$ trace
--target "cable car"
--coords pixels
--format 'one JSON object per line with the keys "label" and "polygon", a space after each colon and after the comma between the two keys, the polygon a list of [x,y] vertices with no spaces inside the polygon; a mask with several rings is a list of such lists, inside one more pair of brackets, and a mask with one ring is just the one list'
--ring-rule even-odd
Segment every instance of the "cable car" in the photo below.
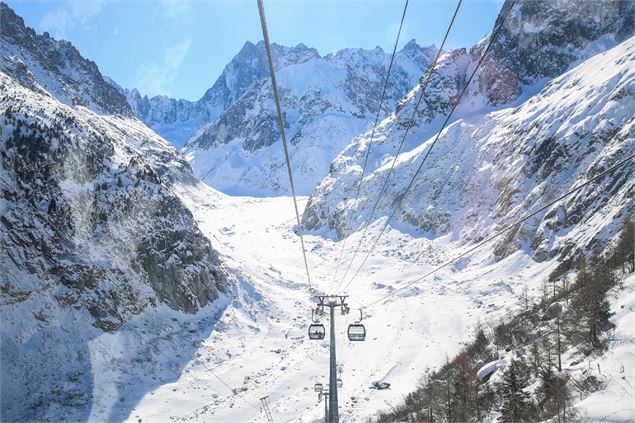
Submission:
{"label": "cable car", "polygon": [[337,387],[340,388],[344,385],[343,384],[342,379],[338,378],[337,381]]}
{"label": "cable car", "polygon": [[323,390],[323,384],[321,383],[316,383],[314,386],[315,393],[316,392],[320,392],[320,394]]}
{"label": "cable car", "polygon": [[365,341],[366,333],[365,327],[361,322],[363,317],[362,316],[362,312],[360,308],[360,319],[353,324],[349,324],[348,331],[348,335],[349,341]]}
{"label": "cable car", "polygon": [[323,340],[325,337],[325,329],[324,325],[315,323],[312,323],[309,327],[308,331],[309,339],[314,340]]}
{"label": "cable car", "polygon": [[364,325],[360,323],[353,323],[355,324],[350,324],[348,328],[348,335],[349,341],[363,341],[365,340],[366,332]]}

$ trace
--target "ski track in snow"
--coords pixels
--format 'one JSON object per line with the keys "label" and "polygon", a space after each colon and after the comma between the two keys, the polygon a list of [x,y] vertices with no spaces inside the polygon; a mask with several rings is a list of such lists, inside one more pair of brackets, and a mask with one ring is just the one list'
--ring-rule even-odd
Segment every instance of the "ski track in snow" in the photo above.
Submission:
{"label": "ski track in snow", "polygon": [[[194,360],[186,365],[178,379],[146,394],[129,415],[129,421],[233,421],[237,422],[262,421],[263,415],[246,401],[258,406],[260,397],[268,395],[275,422],[297,421],[306,422],[322,421],[324,408],[313,389],[316,378],[325,385],[328,381],[328,341],[309,341],[306,334],[311,315],[311,306],[298,236],[293,233],[295,220],[291,197],[260,198],[228,197],[200,183],[196,188],[180,188],[182,198],[194,214],[202,231],[208,236],[236,280],[235,297],[207,338],[201,344]],[[391,228],[348,292],[351,314],[336,317],[338,363],[344,385],[339,392],[341,422],[359,421],[397,402],[414,388],[427,366],[435,368],[454,355],[479,322],[488,323],[517,301],[515,295],[526,283],[537,289],[541,277],[552,268],[552,262],[530,265],[531,259],[519,252],[495,265],[488,264],[489,251],[471,257],[460,271],[446,270],[364,311],[364,321],[367,331],[367,342],[351,343],[346,338],[347,324],[357,318],[358,307],[386,295],[456,253],[451,242],[444,238],[433,240],[412,237]],[[318,291],[328,291],[339,249],[339,243],[313,235],[305,235],[312,280]],[[245,398],[234,395],[201,365],[200,361],[206,361],[220,377]],[[384,380],[392,384],[389,390],[370,390],[371,381]],[[354,234],[348,242],[345,258],[350,257],[360,234]],[[308,198],[302,197],[299,204],[304,207]],[[375,235],[378,229],[374,226],[368,233]]]}

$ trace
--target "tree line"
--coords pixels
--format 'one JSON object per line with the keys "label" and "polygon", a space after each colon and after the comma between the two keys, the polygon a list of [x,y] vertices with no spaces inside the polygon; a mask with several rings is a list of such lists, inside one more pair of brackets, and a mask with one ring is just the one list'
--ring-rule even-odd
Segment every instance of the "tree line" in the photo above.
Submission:
{"label": "tree line", "polygon": [[[401,403],[377,414],[371,421],[382,422],[464,422],[479,421],[496,413],[500,422],[520,422],[552,419],[557,422],[580,421],[571,406],[572,400],[603,388],[603,381],[600,368],[574,372],[566,371],[567,363],[562,363],[565,351],[572,367],[584,362],[592,355],[605,349],[611,333],[610,312],[607,295],[610,290],[620,288],[620,282],[626,274],[635,272],[635,226],[632,221],[626,221],[608,251],[595,250],[588,257],[582,254],[558,267],[545,281],[537,297],[531,297],[526,286],[521,293],[516,311],[507,315],[498,323],[490,326],[478,325],[472,340],[450,361],[447,357],[445,363],[436,371],[426,370],[415,391],[407,395]],[[499,368],[492,374],[479,378],[477,374],[484,364],[496,361]]]}

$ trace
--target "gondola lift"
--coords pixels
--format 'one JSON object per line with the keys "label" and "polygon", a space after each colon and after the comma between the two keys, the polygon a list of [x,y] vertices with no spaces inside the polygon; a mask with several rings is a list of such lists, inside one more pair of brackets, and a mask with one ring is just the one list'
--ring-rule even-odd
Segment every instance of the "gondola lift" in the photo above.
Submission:
{"label": "gondola lift", "polygon": [[310,340],[323,340],[325,337],[325,328],[323,324],[319,323],[319,321],[315,320],[314,315],[315,317],[315,311],[312,311],[312,322],[308,329],[308,335]]}
{"label": "gondola lift", "polygon": [[363,317],[362,316],[362,311],[360,308],[360,319],[353,324],[349,324],[348,331],[348,335],[349,341],[365,341],[366,333],[365,327],[361,322]]}

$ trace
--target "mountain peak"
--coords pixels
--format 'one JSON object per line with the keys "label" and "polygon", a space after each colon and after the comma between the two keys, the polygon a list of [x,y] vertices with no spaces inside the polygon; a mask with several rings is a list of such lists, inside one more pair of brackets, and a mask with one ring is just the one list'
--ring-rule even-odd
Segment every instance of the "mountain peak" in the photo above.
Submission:
{"label": "mountain peak", "polygon": [[415,38],[413,38],[405,44],[403,48],[404,49],[408,48],[419,47],[419,46],[417,43]]}
{"label": "mountain peak", "polygon": [[[68,105],[75,106],[79,105],[88,107],[99,113],[124,115],[128,116],[132,115],[132,111],[125,97],[112,85],[104,79],[95,63],[83,57],[69,41],[53,39],[48,33],[39,36],[32,28],[26,26],[23,19],[19,16],[5,3],[0,2],[0,45],[5,59],[0,64],[0,69],[28,88],[46,92]],[[29,63],[29,72],[24,72],[24,66]],[[37,80],[33,75],[38,74]]]}
{"label": "mountain peak", "polygon": [[403,47],[399,53],[404,55],[408,57],[416,63],[420,65],[427,65],[432,62],[438,50],[434,44],[429,46],[425,47],[419,45],[413,37],[404,47]]}

